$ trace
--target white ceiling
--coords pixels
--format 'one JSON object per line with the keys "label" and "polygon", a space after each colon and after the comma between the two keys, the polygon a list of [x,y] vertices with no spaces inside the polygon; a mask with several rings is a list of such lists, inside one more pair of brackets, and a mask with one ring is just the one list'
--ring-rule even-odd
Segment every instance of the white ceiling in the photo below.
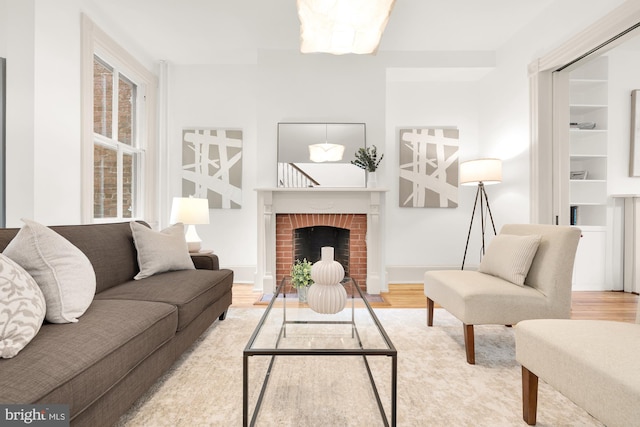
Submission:
{"label": "white ceiling", "polygon": [[[164,59],[178,64],[216,63],[235,56],[255,56],[258,49],[276,49],[299,50],[299,26],[295,0],[83,0],[86,7],[103,22],[122,33],[153,59]],[[552,3],[565,0],[396,0],[387,28],[383,36],[379,51],[492,51],[497,49]]]}

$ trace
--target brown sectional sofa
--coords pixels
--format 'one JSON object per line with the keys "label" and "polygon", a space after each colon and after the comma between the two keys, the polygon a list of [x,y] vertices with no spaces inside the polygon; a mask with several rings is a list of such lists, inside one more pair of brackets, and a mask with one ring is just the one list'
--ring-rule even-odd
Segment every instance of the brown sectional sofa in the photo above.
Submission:
{"label": "brown sectional sofa", "polygon": [[[50,227],[81,250],[89,259],[96,273],[96,292],[94,301],[77,323],[59,324],[45,323],[32,341],[13,359],[0,359],[0,403],[37,404],[69,404],[71,425],[92,426],[111,426],[174,362],[216,319],[223,320],[231,303],[233,271],[219,268],[218,256],[211,254],[191,255],[196,269],[163,273],[139,280],[132,280],[138,271],[137,255],[129,223],[114,223]],[[19,229],[0,229],[0,252],[17,233]]]}

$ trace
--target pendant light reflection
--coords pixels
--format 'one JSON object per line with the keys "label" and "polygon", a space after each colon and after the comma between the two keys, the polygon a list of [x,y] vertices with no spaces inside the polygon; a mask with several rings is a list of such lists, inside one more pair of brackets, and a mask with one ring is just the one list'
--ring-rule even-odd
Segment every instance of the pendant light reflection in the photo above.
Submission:
{"label": "pendant light reflection", "polygon": [[325,141],[324,143],[308,145],[309,149],[310,160],[317,163],[326,162],[333,162],[342,160],[346,146],[339,144],[333,144],[328,142],[328,125],[325,125]]}

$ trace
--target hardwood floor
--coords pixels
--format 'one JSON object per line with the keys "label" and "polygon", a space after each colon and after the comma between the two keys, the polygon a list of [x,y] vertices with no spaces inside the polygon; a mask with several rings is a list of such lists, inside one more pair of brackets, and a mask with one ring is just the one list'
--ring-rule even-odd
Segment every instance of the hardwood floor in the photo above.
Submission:
{"label": "hardwood floor", "polygon": [[[572,298],[572,319],[581,319],[614,320],[628,322],[634,322],[636,317],[636,310],[638,302],[638,295],[621,292],[574,292]],[[375,308],[427,308],[422,284],[390,284],[388,293],[382,293],[383,302],[371,302],[371,306]],[[263,295],[259,292],[253,292],[253,284],[234,284],[232,307],[265,307],[264,303],[260,305],[256,304]]]}

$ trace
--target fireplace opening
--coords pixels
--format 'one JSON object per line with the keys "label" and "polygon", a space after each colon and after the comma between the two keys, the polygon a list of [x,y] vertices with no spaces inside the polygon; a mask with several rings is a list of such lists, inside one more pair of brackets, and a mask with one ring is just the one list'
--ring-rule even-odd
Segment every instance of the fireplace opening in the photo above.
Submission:
{"label": "fireplace opening", "polygon": [[[357,282],[363,291],[366,290],[367,268],[367,246],[366,242],[367,226],[367,214],[299,214],[277,213],[276,218],[276,280],[278,284],[283,277],[290,275],[290,270],[295,259],[302,259],[306,257],[309,262],[316,262],[320,257],[320,248],[325,245],[334,247],[334,259],[342,264],[346,274]],[[330,239],[312,245],[308,242],[309,248],[314,247],[315,251],[297,252],[295,243],[296,230],[312,229],[322,229],[323,226],[329,229],[338,229],[329,233]],[[299,242],[313,239],[306,234],[302,234],[296,240]],[[343,238],[336,240],[334,233],[342,234]],[[299,231],[298,233],[308,233],[308,231]]]}
{"label": "fireplace opening", "polygon": [[334,248],[334,255],[335,261],[339,262],[343,267],[345,271],[345,275],[349,277],[349,256],[350,230],[342,228],[329,226],[313,226],[300,228],[294,230],[294,259],[306,259],[313,263],[319,261],[321,257],[321,248],[325,246],[330,246]]}

